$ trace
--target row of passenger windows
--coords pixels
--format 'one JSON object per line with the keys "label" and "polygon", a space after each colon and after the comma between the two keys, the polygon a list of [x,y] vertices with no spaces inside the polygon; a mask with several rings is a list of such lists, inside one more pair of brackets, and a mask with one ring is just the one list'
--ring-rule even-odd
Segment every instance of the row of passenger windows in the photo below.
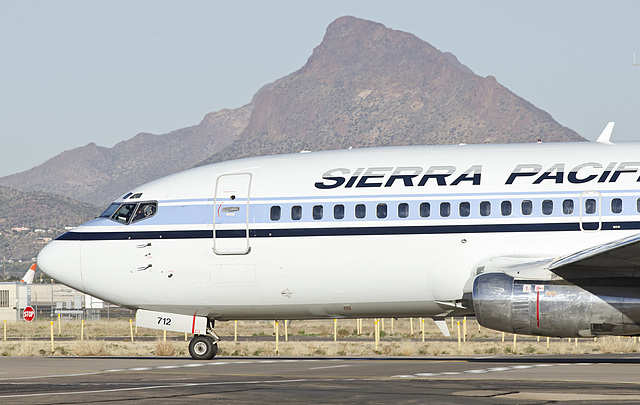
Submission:
{"label": "row of passenger windows", "polygon": [[[564,199],[561,204],[562,214],[569,215],[574,214],[575,206],[574,199]],[[451,202],[441,202],[437,207],[440,217],[450,217],[453,208]],[[597,199],[590,198],[584,200],[584,214],[595,214],[597,209]],[[432,216],[432,208],[430,202],[421,202],[418,207],[419,216],[425,218]],[[459,217],[469,217],[471,213],[471,202],[460,202],[457,206]],[[524,200],[519,204],[520,214],[525,215],[532,215],[534,203],[530,200]],[[499,211],[502,216],[510,216],[513,212],[513,204],[509,200],[500,202]],[[385,203],[378,203],[375,208],[376,218],[387,218],[389,206]],[[397,215],[400,219],[409,217],[410,208],[408,203],[398,203],[397,208]],[[554,210],[554,201],[544,199],[541,203],[541,210],[544,215],[551,215]],[[479,205],[479,215],[484,216],[490,216],[492,212],[492,204],[488,201],[482,201]],[[345,206],[337,203],[333,208],[333,219],[345,219]],[[324,219],[324,205],[314,205],[312,209],[312,219],[317,220]],[[622,212],[622,199],[614,197],[611,201],[611,213],[618,214]],[[271,206],[270,213],[270,219],[275,222],[282,218],[282,208],[278,206]],[[355,204],[354,216],[359,219],[365,218],[367,208],[365,204]],[[291,220],[298,220],[302,219],[302,206],[294,204],[291,208]],[[636,203],[636,209],[640,214],[640,198]]]}

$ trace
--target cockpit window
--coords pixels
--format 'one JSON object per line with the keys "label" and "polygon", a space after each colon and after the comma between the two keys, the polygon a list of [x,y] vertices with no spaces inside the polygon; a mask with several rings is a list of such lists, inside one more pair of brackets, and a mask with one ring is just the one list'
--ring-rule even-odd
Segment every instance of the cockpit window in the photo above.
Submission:
{"label": "cockpit window", "polygon": [[129,221],[137,205],[138,204],[122,204],[117,210],[111,217],[111,219],[123,224],[127,224]]}
{"label": "cockpit window", "polygon": [[138,204],[135,203],[131,204],[122,204],[114,203],[109,206],[101,216],[110,218],[110,219],[123,224],[127,224],[140,221],[155,215],[157,211],[157,202],[143,202]]}
{"label": "cockpit window", "polygon": [[117,203],[113,203],[99,216],[108,218],[112,216],[112,215],[117,209],[117,208],[121,205]]}
{"label": "cockpit window", "polygon": [[137,208],[133,217],[132,222],[137,222],[155,215],[157,208],[157,203],[153,202],[148,202],[144,203],[140,203]]}

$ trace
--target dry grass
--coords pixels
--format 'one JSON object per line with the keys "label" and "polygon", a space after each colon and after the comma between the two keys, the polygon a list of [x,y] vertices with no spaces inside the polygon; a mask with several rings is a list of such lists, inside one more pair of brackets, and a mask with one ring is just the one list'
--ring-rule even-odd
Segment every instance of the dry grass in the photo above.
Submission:
{"label": "dry grass", "polygon": [[[370,340],[374,334],[374,320],[363,320],[361,334],[356,333],[356,320],[339,320],[336,328],[340,341],[285,341],[285,328],[283,322],[279,322],[278,331],[280,336],[277,353],[275,339],[261,342],[253,341],[233,342],[235,322],[221,322],[216,325],[216,332],[223,337],[218,354],[224,356],[433,356],[460,355],[506,355],[616,353],[631,353],[640,351],[640,344],[635,338],[613,337],[590,339],[568,340],[551,339],[548,349],[546,338],[525,340],[519,336],[514,350],[513,335],[506,334],[502,343],[502,333],[478,327],[474,320],[467,322],[466,342],[459,346],[457,340],[457,325],[451,330],[452,338],[444,338],[431,320],[425,321],[425,338],[439,340],[421,342],[421,321],[416,318],[413,322],[413,334],[410,319],[401,319],[393,321],[393,331],[390,319],[385,319],[382,335],[383,339],[376,350],[374,342]],[[163,331],[139,328],[135,336],[156,337],[150,341],[130,341],[130,327],[135,331],[135,324],[125,320],[84,322],[84,340],[80,341],[82,322],[61,320],[59,330],[57,319],[54,324],[54,356],[188,356],[188,345],[181,333],[167,332],[167,337],[179,339],[163,341]],[[7,322],[7,337],[23,339],[3,341],[0,334],[0,356],[51,356],[51,344],[49,340],[35,341],[30,337],[49,337],[51,332],[50,321],[29,322]],[[334,332],[334,320],[311,320],[289,322],[286,329],[288,337],[305,336],[332,337]],[[238,321],[237,326],[239,336],[275,336],[275,327],[272,321]],[[66,337],[77,337],[76,341],[65,341],[55,340],[59,335]],[[102,337],[121,337],[121,341],[103,341]],[[496,341],[480,341],[479,338],[492,338]]]}

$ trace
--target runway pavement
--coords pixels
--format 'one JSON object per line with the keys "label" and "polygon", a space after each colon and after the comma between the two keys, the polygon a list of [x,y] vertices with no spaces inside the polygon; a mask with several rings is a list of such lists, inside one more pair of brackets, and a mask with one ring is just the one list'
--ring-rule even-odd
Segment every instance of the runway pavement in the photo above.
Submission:
{"label": "runway pavement", "polygon": [[640,355],[587,355],[583,356],[556,356],[364,358],[217,358],[210,361],[196,361],[186,358],[8,357],[0,358],[0,404],[139,403],[209,403],[215,401],[227,403],[365,403],[504,404],[587,403],[591,404],[640,403]]}

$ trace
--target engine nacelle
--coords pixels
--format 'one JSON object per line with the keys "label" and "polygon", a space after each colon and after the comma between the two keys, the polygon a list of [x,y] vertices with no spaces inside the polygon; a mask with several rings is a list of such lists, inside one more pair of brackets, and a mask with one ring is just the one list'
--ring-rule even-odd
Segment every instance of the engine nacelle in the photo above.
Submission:
{"label": "engine nacelle", "polygon": [[610,279],[592,279],[543,281],[517,280],[503,273],[486,273],[476,277],[473,286],[473,305],[478,323],[488,328],[511,333],[530,335],[562,337],[589,337],[601,335],[640,335],[640,290],[637,280],[628,278]]}

